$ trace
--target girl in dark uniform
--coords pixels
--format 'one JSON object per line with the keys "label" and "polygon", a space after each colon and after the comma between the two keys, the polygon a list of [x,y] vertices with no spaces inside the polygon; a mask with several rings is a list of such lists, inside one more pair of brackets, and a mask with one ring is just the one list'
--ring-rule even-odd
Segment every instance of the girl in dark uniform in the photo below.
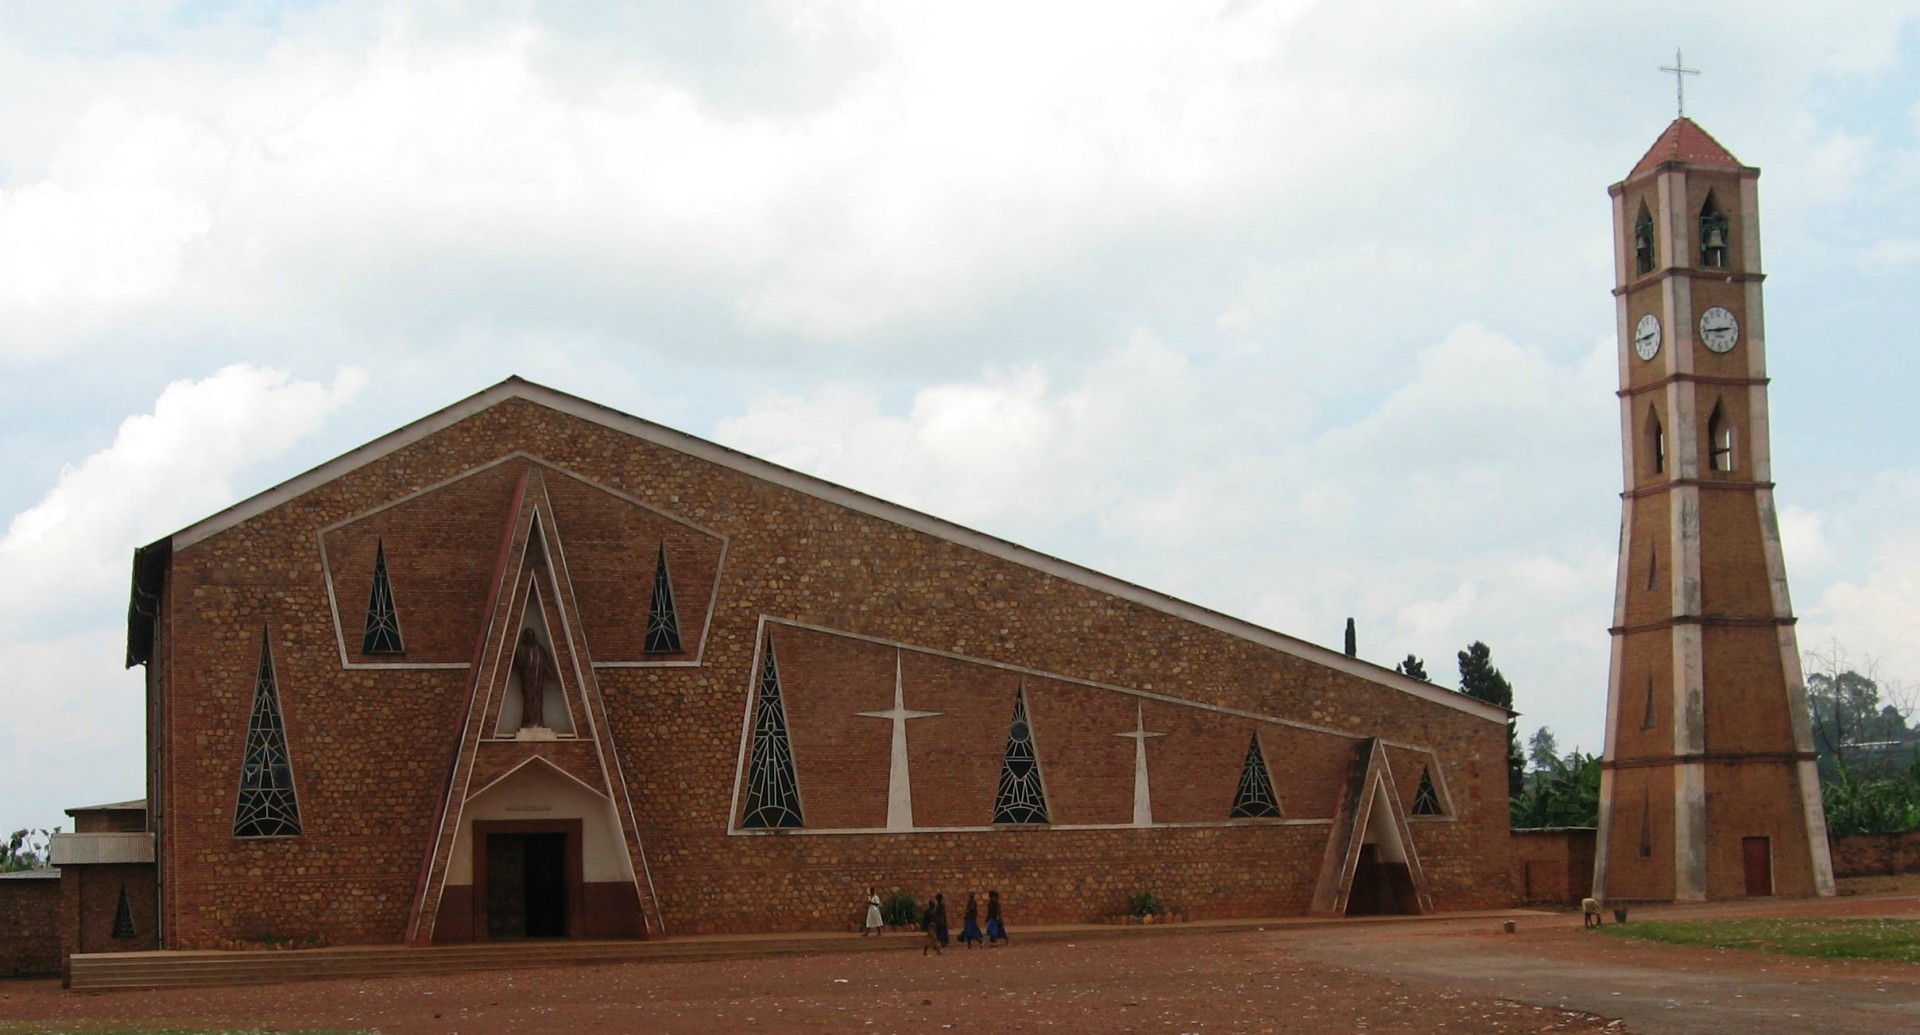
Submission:
{"label": "girl in dark uniform", "polygon": [[964,946],[969,949],[977,947],[977,943],[983,941],[983,935],[979,924],[980,916],[980,909],[976,894],[969,891],[963,917],[963,926],[960,939]]}

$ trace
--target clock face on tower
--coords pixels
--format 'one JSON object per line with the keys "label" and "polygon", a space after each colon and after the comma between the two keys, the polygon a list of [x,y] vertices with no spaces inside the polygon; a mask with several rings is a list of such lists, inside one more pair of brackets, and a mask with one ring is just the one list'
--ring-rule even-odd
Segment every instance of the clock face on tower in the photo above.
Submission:
{"label": "clock face on tower", "polygon": [[1659,351],[1661,342],[1661,325],[1659,319],[1650,313],[1645,315],[1638,321],[1634,336],[1634,348],[1637,356],[1644,361],[1651,361]]}
{"label": "clock face on tower", "polygon": [[1703,313],[1699,322],[1699,330],[1702,342],[1710,350],[1716,353],[1726,353],[1737,345],[1739,337],[1739,324],[1733,313],[1725,307],[1713,306]]}

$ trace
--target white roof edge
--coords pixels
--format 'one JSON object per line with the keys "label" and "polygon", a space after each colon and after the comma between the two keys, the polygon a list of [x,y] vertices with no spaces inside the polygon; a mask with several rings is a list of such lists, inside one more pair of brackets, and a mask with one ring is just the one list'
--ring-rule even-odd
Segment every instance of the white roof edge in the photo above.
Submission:
{"label": "white roof edge", "polygon": [[933,516],[741,452],[515,376],[354,449],[182,529],[170,537],[174,550],[184,549],[507,400],[520,398],[772,483],[1087,587],[1489,721],[1506,722],[1508,711],[1456,692],[1358,659]]}

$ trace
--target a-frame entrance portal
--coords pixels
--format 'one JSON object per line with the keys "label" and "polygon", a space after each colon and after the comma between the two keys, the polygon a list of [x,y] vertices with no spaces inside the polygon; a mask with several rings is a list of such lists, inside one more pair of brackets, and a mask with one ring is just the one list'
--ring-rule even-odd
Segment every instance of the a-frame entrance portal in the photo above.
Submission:
{"label": "a-frame entrance portal", "polygon": [[1378,740],[1369,738],[1357,744],[1347,786],[1333,821],[1311,912],[1322,915],[1419,914],[1432,912],[1432,900],[1384,750]]}

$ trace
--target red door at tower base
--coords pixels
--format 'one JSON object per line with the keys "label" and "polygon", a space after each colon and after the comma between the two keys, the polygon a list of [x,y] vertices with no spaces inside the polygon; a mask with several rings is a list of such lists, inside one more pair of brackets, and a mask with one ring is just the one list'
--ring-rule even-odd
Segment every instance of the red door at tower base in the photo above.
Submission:
{"label": "red door at tower base", "polygon": [[1746,894],[1750,897],[1772,896],[1773,892],[1773,882],[1771,868],[1770,838],[1766,837],[1745,837],[1743,841],[1743,852]]}

